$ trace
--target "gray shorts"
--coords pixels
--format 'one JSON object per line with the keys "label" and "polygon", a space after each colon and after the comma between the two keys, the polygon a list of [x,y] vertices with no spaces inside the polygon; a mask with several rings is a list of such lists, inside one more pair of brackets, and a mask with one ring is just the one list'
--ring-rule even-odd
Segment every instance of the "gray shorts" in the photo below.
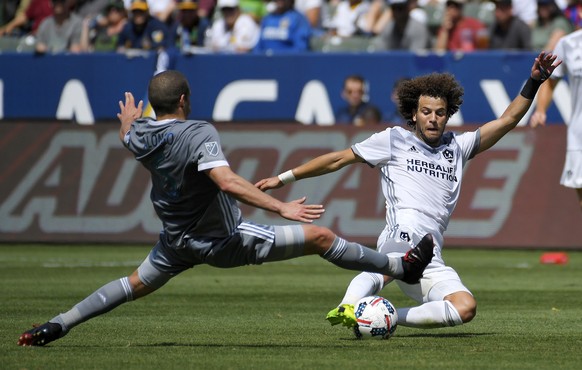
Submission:
{"label": "gray shorts", "polygon": [[304,254],[304,233],[301,225],[281,226],[255,224],[251,222],[242,222],[231,236],[224,238],[187,239],[184,248],[176,249],[166,245],[159,240],[147,257],[138,268],[138,274],[141,281],[149,287],[158,288],[165,284],[168,280],[182,272],[197,265],[204,264],[222,268],[229,268],[247,265],[257,265],[266,262],[279,261],[299,257]]}

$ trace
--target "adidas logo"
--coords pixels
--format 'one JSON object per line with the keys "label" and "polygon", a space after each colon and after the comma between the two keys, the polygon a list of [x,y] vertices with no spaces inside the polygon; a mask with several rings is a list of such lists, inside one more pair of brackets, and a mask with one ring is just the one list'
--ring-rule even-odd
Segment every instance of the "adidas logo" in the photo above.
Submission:
{"label": "adidas logo", "polygon": [[416,153],[420,152],[415,148],[417,147],[413,146],[409,148],[408,152],[412,152]]}

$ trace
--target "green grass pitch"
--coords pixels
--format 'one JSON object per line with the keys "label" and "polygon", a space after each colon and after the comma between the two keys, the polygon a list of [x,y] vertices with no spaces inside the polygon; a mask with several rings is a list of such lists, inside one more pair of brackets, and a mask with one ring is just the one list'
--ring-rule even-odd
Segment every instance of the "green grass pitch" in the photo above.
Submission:
{"label": "green grass pitch", "polygon": [[[189,270],[149,297],[124,305],[113,311],[79,326],[65,337],[44,347],[17,347],[16,342],[19,335],[33,323],[41,323],[70,307],[103,284],[132,272],[150,250],[147,246],[106,246],[0,245],[0,339],[0,369],[391,369],[579,369],[582,356],[582,252],[569,252],[570,262],[566,265],[543,265],[539,263],[540,251],[474,250],[444,250],[445,261],[457,270],[478,301],[478,316],[470,323],[459,327],[425,330],[399,327],[392,339],[384,341],[357,341],[348,329],[330,326],[324,319],[326,312],[337,304],[354,272],[340,269],[315,256],[283,262],[229,269],[220,269],[204,266]],[[399,308],[414,304],[398,290],[396,285],[390,285],[381,292]]]}

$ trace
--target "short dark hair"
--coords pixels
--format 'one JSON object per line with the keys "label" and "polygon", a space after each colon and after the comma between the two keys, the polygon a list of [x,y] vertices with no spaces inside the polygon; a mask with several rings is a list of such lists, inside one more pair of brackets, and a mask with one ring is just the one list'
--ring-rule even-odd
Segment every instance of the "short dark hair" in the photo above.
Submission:
{"label": "short dark hair", "polygon": [[451,73],[432,73],[430,74],[403,81],[398,86],[397,93],[399,104],[398,108],[400,113],[410,127],[414,128],[417,125],[412,121],[413,113],[417,111],[420,97],[425,96],[444,99],[446,103],[447,117],[450,117],[459,110],[459,108],[463,101],[462,97],[465,91]]}
{"label": "short dark hair", "polygon": [[148,95],[149,101],[153,109],[157,116],[175,113],[178,108],[180,97],[184,94],[188,99],[190,96],[190,90],[188,82],[185,76],[180,72],[173,70],[169,70],[160,73],[153,77],[150,82],[148,88]]}
{"label": "short dark hair", "polygon": [[344,88],[348,81],[356,81],[362,83],[360,84],[365,84],[365,80],[364,77],[358,74],[348,75],[344,80]]}

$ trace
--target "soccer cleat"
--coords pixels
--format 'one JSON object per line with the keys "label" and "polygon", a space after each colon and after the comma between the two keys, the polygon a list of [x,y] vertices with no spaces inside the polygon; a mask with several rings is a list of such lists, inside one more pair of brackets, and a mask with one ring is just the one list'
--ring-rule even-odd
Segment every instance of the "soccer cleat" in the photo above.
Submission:
{"label": "soccer cleat", "polygon": [[335,325],[341,324],[346,327],[351,328],[356,325],[356,319],[354,311],[354,306],[350,304],[343,304],[333,309],[327,314],[326,319],[330,322],[332,326]]}
{"label": "soccer cleat", "polygon": [[434,244],[432,234],[426,234],[417,245],[406,253],[402,258],[402,264],[404,272],[401,280],[409,284],[416,284],[422,276],[424,270],[431,260],[434,254]]}
{"label": "soccer cleat", "polygon": [[65,335],[60,324],[47,322],[47,323],[40,325],[34,325],[33,329],[27,331],[21,335],[17,343],[20,346],[43,346],[55,340],[60,338]]}

